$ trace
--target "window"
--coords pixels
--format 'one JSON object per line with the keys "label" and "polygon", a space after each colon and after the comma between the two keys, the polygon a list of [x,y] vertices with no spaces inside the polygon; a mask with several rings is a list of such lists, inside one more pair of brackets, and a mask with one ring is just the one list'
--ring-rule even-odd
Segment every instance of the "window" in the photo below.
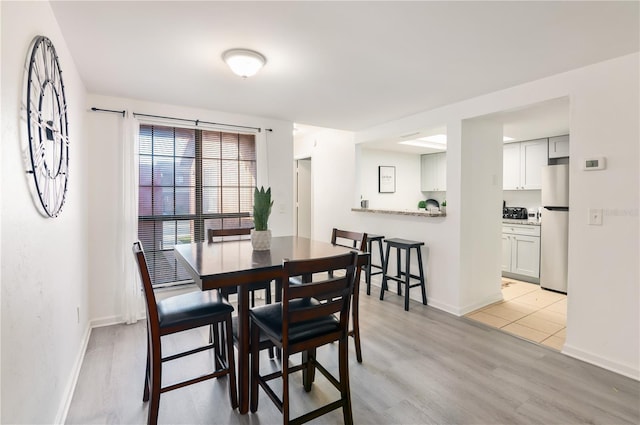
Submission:
{"label": "window", "polygon": [[255,135],[248,134],[200,130],[151,125],[141,125],[139,139],[139,203],[138,236],[144,247],[152,282],[156,285],[191,280],[190,276],[174,258],[173,245],[205,240],[207,228],[221,228],[252,227],[253,192],[256,185],[256,160]]}

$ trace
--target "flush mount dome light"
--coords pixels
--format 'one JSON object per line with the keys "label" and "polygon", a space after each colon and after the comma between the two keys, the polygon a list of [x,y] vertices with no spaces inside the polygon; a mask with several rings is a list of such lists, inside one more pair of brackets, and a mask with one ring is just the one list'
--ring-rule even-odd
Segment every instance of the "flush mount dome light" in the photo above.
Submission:
{"label": "flush mount dome light", "polygon": [[254,75],[263,67],[266,62],[266,58],[258,52],[246,49],[231,49],[224,52],[222,56],[223,59],[234,73],[241,77],[246,78]]}

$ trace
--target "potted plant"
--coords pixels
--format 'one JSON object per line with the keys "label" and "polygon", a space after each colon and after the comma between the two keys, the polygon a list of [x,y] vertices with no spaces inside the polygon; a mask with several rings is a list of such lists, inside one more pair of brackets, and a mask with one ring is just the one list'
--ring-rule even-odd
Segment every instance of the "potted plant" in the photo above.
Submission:
{"label": "potted plant", "polygon": [[446,214],[446,207],[447,203],[445,199],[441,204],[440,210],[441,212]]}
{"label": "potted plant", "polygon": [[422,200],[420,201],[419,201],[418,205],[418,209],[426,209],[426,201]]}
{"label": "potted plant", "polygon": [[253,219],[254,223],[254,228],[251,232],[251,238],[253,249],[257,251],[264,251],[270,249],[271,236],[271,232],[268,228],[268,221],[273,204],[271,197],[271,189],[269,188],[265,191],[264,186],[259,189],[256,186],[254,193]]}

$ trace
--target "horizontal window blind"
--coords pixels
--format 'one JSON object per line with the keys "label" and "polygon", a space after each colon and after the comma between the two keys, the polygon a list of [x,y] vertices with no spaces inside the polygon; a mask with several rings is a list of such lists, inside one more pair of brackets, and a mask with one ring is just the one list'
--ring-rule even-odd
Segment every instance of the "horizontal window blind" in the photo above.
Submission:
{"label": "horizontal window blind", "polygon": [[255,136],[251,134],[201,130],[142,124],[140,128],[139,145],[139,208],[138,236],[144,247],[153,284],[157,285],[184,281],[192,278],[175,259],[173,247],[178,244],[205,240],[207,229],[252,227],[253,192],[256,185],[257,166],[256,159]]}

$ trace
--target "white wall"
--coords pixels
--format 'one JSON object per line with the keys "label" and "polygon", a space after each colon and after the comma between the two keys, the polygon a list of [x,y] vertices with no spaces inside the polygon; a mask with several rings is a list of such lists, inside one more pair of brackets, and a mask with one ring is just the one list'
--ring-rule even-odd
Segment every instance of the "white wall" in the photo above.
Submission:
{"label": "white wall", "polygon": [[[461,174],[462,156],[453,155],[457,141],[451,137],[454,122],[566,96],[570,97],[571,162],[570,167],[571,184],[569,246],[569,297],[567,337],[563,352],[638,379],[640,375],[640,320],[639,316],[640,276],[637,260],[640,256],[638,207],[639,203],[639,89],[639,54],[633,54],[557,75],[405,118],[356,133],[356,143],[382,139],[447,123],[448,145],[447,184],[448,218],[456,222],[448,229],[453,237],[446,245],[433,248],[449,250],[455,257],[447,259],[449,265],[442,276],[433,276],[434,293],[443,285],[461,286],[458,256],[464,244],[473,243],[473,233],[459,225],[455,210],[456,200],[464,201],[465,195],[458,199],[456,176]],[[590,155],[607,157],[608,170],[597,172],[583,172],[579,162]],[[588,208],[604,208],[605,219],[602,227],[587,226],[586,220]],[[493,226],[501,219],[498,213],[493,218],[486,212],[494,204],[476,205],[487,219],[483,224]],[[474,251],[478,261],[489,260],[485,251]],[[464,312],[464,306],[454,304],[452,311],[457,308]],[[455,236],[461,230],[459,246]],[[494,241],[487,241],[487,246],[494,246]]]}
{"label": "white wall", "polygon": [[[369,200],[369,208],[376,209],[417,210],[418,201],[426,199],[420,189],[421,176],[420,171],[420,155],[386,151],[382,150],[361,148],[357,169],[360,180],[360,197]],[[396,180],[395,193],[379,193],[378,189],[378,166],[395,166]],[[353,205],[359,206],[359,203]]]}
{"label": "white wall", "polygon": [[[90,268],[93,275],[90,298],[90,318],[94,324],[108,324],[122,322],[123,306],[121,298],[121,272],[119,252],[119,232],[123,225],[119,207],[122,169],[121,164],[122,116],[117,114],[94,112],[89,116],[88,129],[92,141],[89,162],[90,209],[91,225],[89,229]],[[294,231],[293,224],[294,201],[292,181],[293,175],[293,123],[256,117],[170,105],[166,105],[129,99],[90,95],[87,100],[86,109],[93,107],[163,116],[198,119],[203,121],[218,122],[272,129],[271,133],[264,130],[256,134],[258,161],[258,185],[271,186],[274,202],[269,226],[274,235],[292,235]]]}
{"label": "white wall", "polygon": [[501,288],[501,241],[498,236],[501,232],[501,223],[494,218],[501,216],[502,180],[502,123],[479,118],[462,120],[460,130],[460,217],[461,234],[463,238],[460,245],[460,266],[459,299],[458,304],[461,311],[468,312],[502,299]]}
{"label": "white wall", "polygon": [[355,152],[352,132],[329,129],[325,129],[296,140],[294,147],[294,158],[311,158],[312,167],[311,178],[313,190],[311,204],[313,221],[311,231],[311,238],[330,242],[332,228],[350,228],[352,224],[350,209],[355,203]]}
{"label": "white wall", "polygon": [[[2,423],[52,423],[60,421],[65,413],[66,403],[73,388],[75,375],[88,335],[88,296],[89,286],[87,229],[88,225],[87,167],[89,139],[85,130],[85,90],[51,10],[48,2],[2,2],[2,47],[1,51],[2,73],[2,151],[1,198],[2,234],[1,244],[2,316]],[[70,178],[67,199],[60,216],[54,219],[44,218],[37,212],[32,198],[24,161],[23,142],[24,114],[21,110],[24,67],[31,41],[37,35],[44,35],[53,40],[63,73],[67,99],[70,142]],[[81,311],[78,321],[77,308]]]}
{"label": "white wall", "polygon": [[[349,211],[359,200],[362,181],[353,177],[352,160],[361,154],[343,134],[325,131],[322,138],[315,134],[315,145],[307,140],[300,143],[313,159],[314,183],[323,193],[314,207],[316,237],[321,238],[335,225],[362,231],[425,241],[429,304],[455,314],[463,314],[490,301],[496,291],[496,280],[499,276],[501,181],[501,149],[491,125],[478,125],[468,120],[565,96],[571,98],[571,201],[569,247],[569,297],[567,339],[563,352],[636,379],[640,378],[639,319],[640,275],[637,263],[639,256],[639,126],[638,53],[593,65],[391,122],[354,134],[356,144],[379,140],[422,129],[446,124],[448,139],[447,164],[447,218],[418,218]],[[583,172],[578,164],[587,156],[606,156],[608,169],[600,172]],[[604,208],[605,221],[602,227],[587,226],[586,211],[590,208]],[[472,144],[477,138],[497,141],[491,147]]]}

